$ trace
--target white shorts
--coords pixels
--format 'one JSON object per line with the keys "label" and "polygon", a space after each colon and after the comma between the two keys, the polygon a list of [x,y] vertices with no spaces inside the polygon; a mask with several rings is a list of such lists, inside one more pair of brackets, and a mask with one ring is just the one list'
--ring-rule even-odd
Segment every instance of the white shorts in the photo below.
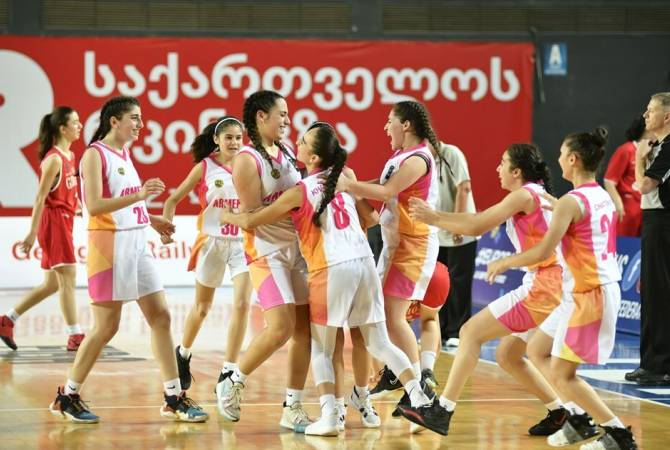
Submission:
{"label": "white shorts", "polygon": [[248,270],[241,240],[234,240],[218,237],[208,236],[198,251],[195,269],[196,280],[202,285],[212,288],[216,288],[220,286],[223,280],[226,268],[228,265],[231,279],[242,273],[247,273]]}
{"label": "white shorts", "polygon": [[260,306],[265,310],[286,304],[308,305],[307,269],[306,264],[299,250],[297,239],[292,245],[252,261],[248,266],[250,277]]}
{"label": "white shorts", "polygon": [[89,242],[87,262],[88,280],[88,290],[92,303],[111,301],[133,301],[150,294],[163,290],[163,285],[154,264],[154,258],[148,249],[146,232],[145,228],[137,229],[116,231],[104,230],[89,230]]}
{"label": "white shorts", "polygon": [[350,327],[357,327],[363,325],[385,321],[382,287],[372,257],[365,257],[344,262],[310,273],[308,278],[309,292],[310,321],[315,324],[334,327],[343,327],[346,323]]}
{"label": "white shorts", "polygon": [[599,287],[590,291],[577,293],[564,293],[563,301],[539,327],[543,332],[553,338],[552,356],[578,363],[605,364],[612,352],[614,346],[617,318],[621,300],[620,288],[616,281]]}

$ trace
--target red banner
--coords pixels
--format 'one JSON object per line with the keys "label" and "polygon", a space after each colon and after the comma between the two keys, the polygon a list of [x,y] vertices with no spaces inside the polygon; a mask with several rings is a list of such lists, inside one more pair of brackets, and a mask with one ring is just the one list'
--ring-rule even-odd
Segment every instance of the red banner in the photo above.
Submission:
{"label": "red banner", "polygon": [[[193,165],[187,151],[195,135],[208,123],[224,113],[240,117],[244,98],[259,89],[273,89],[287,97],[292,123],[289,139],[295,141],[305,128],[316,119],[334,123],[345,148],[351,152],[350,163],[360,179],[377,178],[390,152],[389,140],[382,128],[393,103],[410,98],[426,104],[440,140],[459,146],[468,157],[476,202],[479,209],[491,205],[502,193],[494,176],[502,151],[512,142],[529,142],[531,135],[532,109],[533,46],[527,43],[452,43],[388,41],[250,40],[142,38],[55,38],[0,36],[0,129],[5,167],[0,190],[0,215],[29,215],[37,188],[37,132],[40,118],[58,104],[75,107],[85,127],[83,139],[72,146],[79,157],[97,126],[100,106],[110,97],[122,94],[140,98],[145,127],[131,151],[141,177],[161,177],[169,188],[175,188]],[[185,201],[177,211],[182,214],[197,213],[194,197],[190,206]],[[160,208],[166,193],[152,201],[151,207]]]}

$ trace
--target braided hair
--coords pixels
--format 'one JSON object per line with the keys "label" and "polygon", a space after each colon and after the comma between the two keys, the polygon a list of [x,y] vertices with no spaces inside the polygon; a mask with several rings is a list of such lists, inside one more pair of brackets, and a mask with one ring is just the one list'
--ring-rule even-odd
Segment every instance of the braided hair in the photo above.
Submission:
{"label": "braided hair", "polygon": [[[249,137],[254,147],[268,163],[271,168],[271,174],[273,178],[278,179],[281,175],[278,169],[274,167],[272,159],[263,145],[256,121],[256,115],[259,110],[268,113],[275,105],[278,99],[283,98],[279,93],[267,90],[263,90],[254,93],[246,99],[243,108],[243,122]],[[295,159],[281,142],[275,140],[274,144],[278,146],[279,150],[286,156],[294,167],[299,170]]]}
{"label": "braided hair", "polygon": [[218,133],[222,133],[230,126],[238,126],[243,129],[242,123],[236,118],[232,116],[225,116],[220,118],[215,122],[208,124],[198,136],[197,135],[190,147],[190,152],[193,158],[194,163],[198,163],[208,156],[218,148],[213,139]]}
{"label": "braided hair", "polygon": [[596,172],[600,163],[604,157],[605,153],[605,145],[607,141],[607,130],[599,126],[592,132],[574,133],[569,135],[564,139],[564,143],[568,148],[571,153],[576,153],[582,162],[583,169],[588,172]]}
{"label": "braided hair", "polygon": [[451,168],[440,152],[441,144],[433,128],[432,127],[429,114],[424,105],[415,101],[408,100],[396,103],[393,108],[393,114],[402,122],[409,121],[417,137],[424,139],[429,141],[434,150],[434,154],[438,161],[439,166],[439,177],[441,183],[443,180],[441,166],[444,163],[451,172]]}
{"label": "braided hair", "polygon": [[99,125],[92,138],[89,145],[104,138],[111,131],[111,125],[110,121],[113,116],[120,120],[124,114],[131,110],[132,106],[140,106],[139,102],[136,98],[127,96],[117,96],[107,101],[103,106],[100,112],[100,116]]}
{"label": "braided hair", "polygon": [[546,192],[552,194],[551,180],[549,168],[543,158],[540,149],[535,145],[518,143],[510,145],[506,151],[509,157],[513,169],[518,168],[521,172],[523,179],[530,182],[536,182],[543,185]]}
{"label": "braided hair", "polygon": [[55,142],[60,136],[60,126],[66,126],[69,120],[71,115],[74,111],[71,107],[65,106],[57,106],[53,111],[42,118],[39,129],[39,143],[38,155],[40,160],[43,160],[46,154],[55,143]]}
{"label": "braided hair", "polygon": [[326,209],[335,196],[335,190],[337,182],[346,162],[348,155],[346,151],[340,144],[334,129],[330,124],[323,122],[314,122],[306,131],[316,129],[312,152],[321,159],[320,168],[325,169],[331,168],[325,182],[325,188],[322,200],[312,217],[312,221],[315,226],[321,227],[320,216]]}

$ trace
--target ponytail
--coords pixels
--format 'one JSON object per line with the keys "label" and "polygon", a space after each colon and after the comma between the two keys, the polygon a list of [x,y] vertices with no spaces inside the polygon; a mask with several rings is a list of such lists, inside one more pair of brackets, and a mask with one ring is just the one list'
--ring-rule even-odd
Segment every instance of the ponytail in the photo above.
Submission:
{"label": "ponytail", "polygon": [[38,155],[40,160],[43,160],[48,151],[52,148],[57,140],[60,136],[60,126],[66,126],[70,116],[74,111],[71,107],[65,106],[58,106],[50,113],[45,115],[40,122],[39,131],[39,143]]}
{"label": "ponytail", "polygon": [[132,106],[140,106],[139,102],[136,98],[127,96],[117,96],[107,101],[103,106],[100,112],[99,125],[88,145],[104,138],[111,131],[111,125],[110,121],[113,116],[120,120],[124,114],[131,110]]}

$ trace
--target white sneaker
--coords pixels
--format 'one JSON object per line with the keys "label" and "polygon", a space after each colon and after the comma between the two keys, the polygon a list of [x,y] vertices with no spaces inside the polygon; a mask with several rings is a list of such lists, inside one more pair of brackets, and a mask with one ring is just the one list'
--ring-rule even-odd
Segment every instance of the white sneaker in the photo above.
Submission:
{"label": "white sneaker", "polygon": [[336,407],[331,414],[325,416],[323,415],[315,422],[308,425],[304,430],[305,435],[328,436],[338,436],[338,429],[339,413]]}
{"label": "white sneaker", "polygon": [[279,424],[282,427],[293,430],[300,433],[304,431],[312,422],[306,412],[303,408],[301,402],[297,402],[290,406],[289,408],[284,401],[283,406],[283,410],[282,417]]}
{"label": "white sneaker", "polygon": [[553,447],[560,447],[570,445],[570,442],[564,432],[562,428],[551,435],[547,436],[547,444]]}
{"label": "white sneaker", "polygon": [[229,420],[235,422],[239,421],[241,410],[240,404],[244,385],[238,382],[234,383],[232,382],[231,377],[232,372],[228,372],[225,376],[220,376],[220,380],[217,384],[215,389],[217,400],[217,409],[220,415]]}
{"label": "white sneaker", "polygon": [[342,404],[337,404],[336,408],[338,413],[338,423],[337,428],[339,432],[343,432],[345,430],[346,416],[347,410],[346,405]]}
{"label": "white sneaker", "polygon": [[359,397],[354,388],[354,390],[350,397],[351,405],[361,413],[361,421],[364,427],[369,428],[378,428],[381,424],[381,420],[378,414],[372,405],[370,400],[370,396],[368,395],[363,398]]}
{"label": "white sneaker", "polygon": [[450,338],[445,342],[445,346],[448,347],[456,348],[459,347],[459,342],[460,344],[459,338]]}

